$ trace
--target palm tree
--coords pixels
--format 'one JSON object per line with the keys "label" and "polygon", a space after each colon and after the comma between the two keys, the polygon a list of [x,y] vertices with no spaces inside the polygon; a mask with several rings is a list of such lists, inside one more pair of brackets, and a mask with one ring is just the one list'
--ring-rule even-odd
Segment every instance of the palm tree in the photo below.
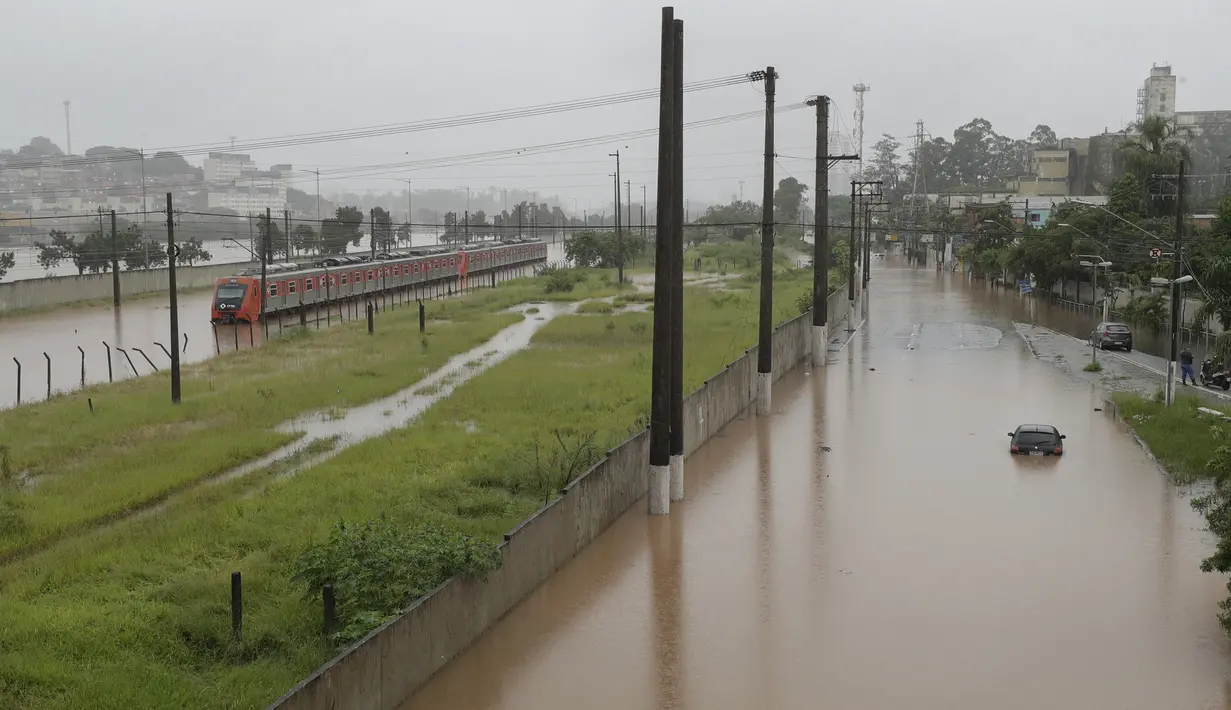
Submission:
{"label": "palm tree", "polygon": [[1120,148],[1127,157],[1129,170],[1135,173],[1142,178],[1149,177],[1150,173],[1174,169],[1178,164],[1179,160],[1188,158],[1191,153],[1186,141],[1188,133],[1180,129],[1174,122],[1163,117],[1155,115],[1146,118],[1135,126],[1137,135],[1123,143]]}

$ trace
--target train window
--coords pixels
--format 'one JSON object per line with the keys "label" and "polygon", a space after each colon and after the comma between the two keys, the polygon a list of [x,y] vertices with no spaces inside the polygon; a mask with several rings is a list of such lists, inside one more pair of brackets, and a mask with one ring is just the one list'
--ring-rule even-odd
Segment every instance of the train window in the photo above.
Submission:
{"label": "train window", "polygon": [[362,281],[362,271],[354,271],[354,277],[353,281],[356,285]]}
{"label": "train window", "polygon": [[393,273],[395,277],[400,276],[401,274],[401,266],[396,264],[393,268]]}
{"label": "train window", "polygon": [[344,286],[348,284],[348,274],[344,272],[341,276],[341,285],[343,285]]}
{"label": "train window", "polygon": [[313,291],[315,286],[315,278],[309,277],[305,279],[305,291]]}
{"label": "train window", "polygon": [[367,280],[371,282],[374,278],[374,271],[372,270],[368,270],[367,275]]}
{"label": "train window", "polygon": [[278,296],[278,286],[277,282],[273,282],[268,284],[268,288],[269,296]]}
{"label": "train window", "polygon": [[287,282],[288,290],[288,294],[295,294],[297,291],[297,281],[293,280]]}

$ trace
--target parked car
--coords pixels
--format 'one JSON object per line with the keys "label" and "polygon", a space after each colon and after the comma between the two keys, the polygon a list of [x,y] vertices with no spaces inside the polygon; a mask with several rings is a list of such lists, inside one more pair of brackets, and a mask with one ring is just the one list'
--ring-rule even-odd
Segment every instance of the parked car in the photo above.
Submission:
{"label": "parked car", "polygon": [[1008,434],[1011,438],[1009,450],[1011,454],[1020,455],[1043,456],[1059,456],[1063,454],[1063,441],[1066,437],[1059,432],[1053,425],[1022,424],[1015,431]]}
{"label": "parked car", "polygon": [[1100,323],[1092,333],[1090,339],[1091,345],[1105,350],[1109,348],[1121,348],[1130,353],[1133,347],[1133,338],[1131,329],[1127,324],[1115,322]]}

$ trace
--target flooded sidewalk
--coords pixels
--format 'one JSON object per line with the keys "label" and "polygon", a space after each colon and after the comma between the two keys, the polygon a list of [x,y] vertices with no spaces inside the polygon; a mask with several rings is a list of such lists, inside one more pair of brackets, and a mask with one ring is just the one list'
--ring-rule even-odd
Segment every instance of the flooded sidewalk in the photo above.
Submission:
{"label": "flooded sidewalk", "polygon": [[[889,264],[874,270],[867,321],[825,368],[794,370],[775,387],[773,416],[738,419],[687,460],[687,498],[660,518],[637,506],[426,684],[402,709],[468,708],[493,710],[826,708],[1199,710],[1228,707],[1231,650],[1216,617],[1226,580],[1197,569],[1213,545],[1188,500],[1102,412],[1100,391],[1038,360],[1014,330],[1014,310],[951,276]],[[1065,457],[1043,461],[1009,456],[1005,433],[1024,422],[1053,423],[1069,436]]]}

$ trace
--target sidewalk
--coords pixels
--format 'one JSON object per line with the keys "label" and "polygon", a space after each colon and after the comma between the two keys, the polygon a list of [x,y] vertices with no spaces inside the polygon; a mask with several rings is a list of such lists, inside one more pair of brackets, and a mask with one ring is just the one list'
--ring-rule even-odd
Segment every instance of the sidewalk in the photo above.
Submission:
{"label": "sidewalk", "polygon": [[[1100,387],[1108,392],[1129,391],[1152,397],[1163,386],[1167,364],[1167,360],[1139,352],[1123,353],[1107,351],[1095,351],[1098,362],[1103,366],[1101,372],[1086,372],[1082,369],[1091,361],[1091,347],[1087,342],[1042,326],[1014,322],[1015,329],[1038,359],[1051,363],[1072,376]],[[1207,402],[1220,407],[1231,407],[1231,393],[1199,386],[1182,386],[1177,376],[1176,389],[1177,393],[1196,394]]]}

